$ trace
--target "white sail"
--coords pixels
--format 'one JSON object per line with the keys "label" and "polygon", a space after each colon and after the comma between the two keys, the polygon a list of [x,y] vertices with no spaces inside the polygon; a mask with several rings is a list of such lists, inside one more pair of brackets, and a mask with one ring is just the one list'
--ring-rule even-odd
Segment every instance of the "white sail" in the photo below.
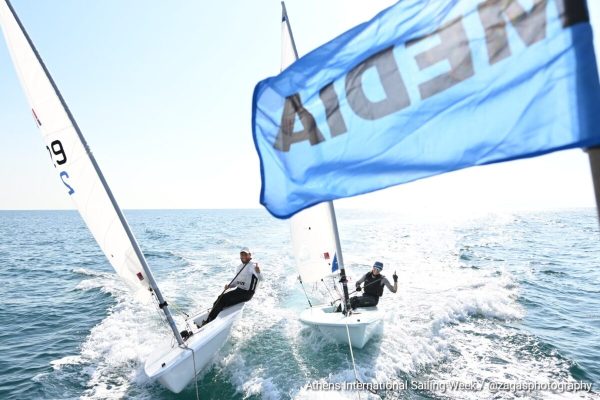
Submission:
{"label": "white sail", "polygon": [[[359,313],[346,312],[349,308],[349,301],[342,254],[333,201],[328,201],[313,206],[297,213],[290,218],[291,233],[293,250],[296,265],[303,282],[315,282],[339,270],[344,294],[342,305],[344,312],[337,312],[337,306],[321,305],[314,306],[309,302],[310,307],[303,311],[299,317],[303,323],[318,329],[326,336],[341,343],[347,343],[351,346],[361,348],[370,340],[383,318],[377,310],[363,310]],[[282,1],[282,30],[281,71],[286,68],[295,61],[298,57],[284,3]]]}
{"label": "white sail", "polygon": [[33,117],[41,132],[55,169],[57,178],[61,181],[65,191],[70,195],[86,224],[111,264],[122,279],[136,289],[150,289],[150,280],[144,270],[135,239],[126,228],[126,223],[101,175],[97,171],[97,166],[72,117],[34,48],[8,2],[3,0],[0,3],[0,23],[14,64],[21,83],[30,104]]}
{"label": "white sail", "polygon": [[330,275],[338,270],[337,260],[335,253],[335,239],[333,233],[331,215],[326,204],[319,204],[308,209],[302,211],[291,217],[290,221],[292,236],[293,252],[298,271],[303,281],[310,282],[318,281],[325,277]]}
{"label": "white sail", "polygon": [[[332,219],[332,214],[327,203],[320,203],[308,209],[301,211],[290,218],[291,233],[294,255],[296,266],[303,281],[310,282],[320,281],[323,277],[330,275],[338,269],[335,251],[335,244],[334,227]],[[298,56],[293,40],[287,14],[284,7],[282,14],[281,32],[282,36],[281,49],[281,67],[282,71],[294,62]]]}

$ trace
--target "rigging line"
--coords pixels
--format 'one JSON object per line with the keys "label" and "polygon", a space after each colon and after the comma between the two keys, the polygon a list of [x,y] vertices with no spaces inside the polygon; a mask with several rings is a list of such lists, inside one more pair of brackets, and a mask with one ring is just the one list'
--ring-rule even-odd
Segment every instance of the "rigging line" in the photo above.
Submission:
{"label": "rigging line", "polygon": [[[370,286],[370,285],[381,281],[382,278],[377,278],[377,279],[369,283],[364,285],[363,288],[363,289],[368,286]],[[358,292],[358,290],[355,290],[351,292],[350,291],[349,296],[353,294]],[[342,296],[340,294],[340,298],[339,298],[334,301],[340,301]]]}
{"label": "rigging line", "polygon": [[193,330],[190,324],[189,323],[189,318],[188,318],[184,320],[184,322],[186,326],[187,330],[193,334]]}
{"label": "rigging line", "polygon": [[[166,316],[161,312],[159,306],[158,308],[159,302],[157,298],[153,293],[152,298],[157,306],[155,309],[155,311],[157,314],[160,320],[164,323],[168,323]],[[176,343],[178,346],[179,344],[180,343],[176,342],[175,337],[171,337],[171,347],[175,347]],[[163,327],[165,326],[161,324],[162,328]]]}
{"label": "rigging line", "polygon": [[156,305],[155,311],[156,311],[158,315],[160,320],[163,322],[165,322],[166,318],[163,313],[161,313],[159,306],[159,302],[157,298],[153,294],[152,298]]}
{"label": "rigging line", "polygon": [[211,309],[211,307],[207,308],[204,308],[197,311],[192,312],[191,317],[189,315],[186,319],[187,320],[192,319],[192,317],[197,317],[202,314],[205,313],[209,313]]}
{"label": "rigging line", "polygon": [[312,307],[312,305],[310,301],[302,281],[301,275],[298,275],[298,279],[302,287],[307,300],[310,307],[311,309]]}
{"label": "rigging line", "polygon": [[[179,314],[184,316],[186,321],[190,318],[190,315],[187,313],[175,303],[174,302],[169,304],[169,305],[173,310],[173,311],[178,313]],[[186,323],[187,325],[187,322]]]}
{"label": "rigging line", "polygon": [[[360,382],[357,372],[352,347],[351,339],[348,326],[347,319],[349,317],[345,317],[345,324],[347,333],[348,341],[350,352],[353,368],[356,382]],[[357,391],[357,393],[359,400],[361,399],[360,395],[360,391]]]}
{"label": "rigging line", "polygon": [[194,379],[196,395],[196,399],[199,400],[200,400],[199,393],[197,378],[198,378],[197,374],[195,358],[195,351],[192,349],[186,346],[185,349],[191,351],[192,353],[193,362],[194,370]]}
{"label": "rigging line", "polygon": [[173,302],[168,305],[175,311],[186,316],[186,318],[189,318],[189,316],[183,309],[178,306],[178,303]]}
{"label": "rigging line", "polygon": [[[214,304],[215,305],[220,301],[222,297],[229,288],[229,287],[235,280],[239,275],[251,262],[252,261],[248,261],[248,262],[244,264],[227,286],[221,293],[218,297]],[[255,263],[254,263],[255,265],[257,264]]]}
{"label": "rigging line", "polygon": [[332,277],[332,280],[333,286],[336,292],[339,297],[338,299],[334,300],[334,304],[337,301],[341,301],[342,297],[342,295],[337,285],[336,279]]}
{"label": "rigging line", "polygon": [[[184,310],[177,305],[179,304],[173,302],[173,303],[169,304],[173,311],[179,314],[184,316],[184,323],[186,327],[186,328],[189,332],[193,332],[191,325],[189,323],[190,315],[184,311],[182,311]],[[155,297],[156,302],[158,303],[158,302]],[[160,310],[159,313],[160,315]]]}
{"label": "rigging line", "polygon": [[325,287],[330,296],[332,300],[331,304],[332,306],[335,302],[335,300],[331,293],[331,292],[325,283],[322,277],[321,281]]}
{"label": "rigging line", "polygon": [[[356,382],[361,383],[362,383],[358,377],[357,371],[356,368],[355,361],[352,348],[351,338],[349,333],[349,329],[347,321],[347,315],[345,318],[345,323],[347,334],[350,352],[355,376]],[[368,390],[372,393],[378,395],[377,391],[369,389],[366,390]],[[357,391],[358,396],[360,400],[360,391]]]}

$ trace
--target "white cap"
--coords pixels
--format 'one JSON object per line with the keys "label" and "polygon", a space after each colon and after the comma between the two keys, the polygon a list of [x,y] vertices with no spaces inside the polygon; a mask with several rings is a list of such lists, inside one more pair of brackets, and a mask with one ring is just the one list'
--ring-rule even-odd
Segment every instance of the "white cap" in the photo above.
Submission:
{"label": "white cap", "polygon": [[251,254],[251,253],[248,247],[242,247],[240,251],[240,253],[244,253]]}

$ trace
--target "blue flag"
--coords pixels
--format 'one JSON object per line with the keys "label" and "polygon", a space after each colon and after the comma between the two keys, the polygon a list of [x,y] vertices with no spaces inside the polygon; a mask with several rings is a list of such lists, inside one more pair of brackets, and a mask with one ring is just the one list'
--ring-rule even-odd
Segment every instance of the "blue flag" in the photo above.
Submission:
{"label": "blue flag", "polygon": [[280,74],[260,82],[255,89],[253,101],[253,135],[261,163],[262,186],[260,202],[276,217],[286,218],[303,209],[320,202],[356,195],[462,168],[539,155],[558,150],[579,147],[590,147],[600,144],[600,88],[587,9],[585,0],[403,0],[378,15],[301,58]]}

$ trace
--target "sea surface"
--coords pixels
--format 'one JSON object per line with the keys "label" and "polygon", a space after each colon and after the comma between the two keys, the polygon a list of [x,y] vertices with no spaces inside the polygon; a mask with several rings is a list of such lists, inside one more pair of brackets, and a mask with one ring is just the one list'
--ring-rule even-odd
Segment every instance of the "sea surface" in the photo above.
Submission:
{"label": "sea surface", "polygon": [[[399,294],[385,293],[379,306],[387,311],[383,331],[362,350],[353,350],[360,381],[409,386],[406,390],[391,389],[360,393],[360,398],[444,399],[513,398],[600,398],[600,234],[594,209],[480,214],[467,216],[410,216],[397,213],[338,209],[338,221],[347,269],[353,280],[369,270],[375,259],[385,264],[383,273],[390,277],[395,270],[399,276]],[[128,288],[115,274],[76,211],[0,211],[0,399],[196,399],[194,384],[176,396],[144,376],[143,362],[157,344],[172,339],[156,308],[135,300]],[[353,382],[354,374],[348,347],[336,344],[298,322],[298,313],[308,305],[294,271],[288,222],[274,219],[263,210],[126,211],[125,213],[160,286],[180,322],[184,313],[208,308],[234,273],[240,247],[250,247],[266,278],[232,330],[230,340],[198,380],[201,399],[306,399],[359,398],[356,391],[316,391],[313,384]],[[593,391],[567,392],[519,389],[501,390],[490,388],[490,383],[593,383]],[[306,289],[315,301],[329,298],[323,288],[310,286]],[[472,389],[452,390],[443,385],[451,382],[476,385]]]}

